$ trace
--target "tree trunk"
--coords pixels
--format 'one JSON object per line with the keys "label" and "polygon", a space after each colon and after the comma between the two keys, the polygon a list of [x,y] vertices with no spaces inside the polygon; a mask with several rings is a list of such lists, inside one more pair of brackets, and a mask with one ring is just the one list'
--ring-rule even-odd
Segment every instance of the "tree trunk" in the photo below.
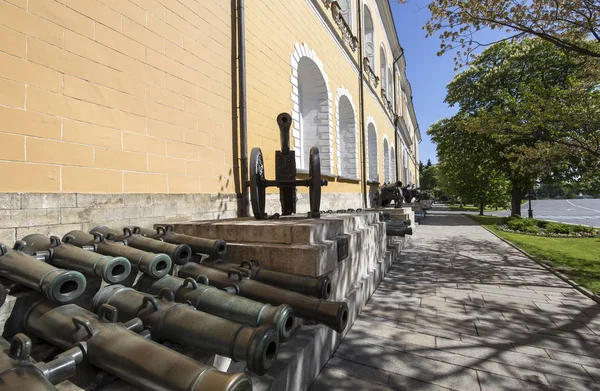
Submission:
{"label": "tree trunk", "polygon": [[521,216],[521,206],[523,195],[521,189],[521,188],[518,183],[514,182],[512,183],[511,198],[511,216]]}
{"label": "tree trunk", "polygon": [[484,203],[483,199],[481,199],[479,205],[479,215],[482,216],[484,215]]}

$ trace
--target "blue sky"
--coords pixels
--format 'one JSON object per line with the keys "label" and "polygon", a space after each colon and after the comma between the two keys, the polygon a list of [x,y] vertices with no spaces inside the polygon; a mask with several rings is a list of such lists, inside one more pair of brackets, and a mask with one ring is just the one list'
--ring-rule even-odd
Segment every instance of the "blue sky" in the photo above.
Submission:
{"label": "blue sky", "polygon": [[[427,7],[429,0],[410,0],[405,4],[398,4],[397,0],[390,0],[392,10],[400,42],[405,50],[407,66],[407,75],[412,87],[414,105],[422,137],[422,141],[420,145],[420,160],[425,163],[429,158],[433,163],[437,163],[436,148],[431,142],[427,133],[429,126],[441,119],[455,114],[458,109],[449,107],[444,101],[446,94],[446,87],[456,74],[453,61],[454,53],[447,53],[441,57],[436,56],[440,46],[440,40],[436,37],[425,38],[426,33],[422,28],[431,16]],[[507,33],[500,31],[485,30],[478,33],[477,38],[484,43],[489,43],[497,39],[506,37]]]}
{"label": "blue sky", "polygon": [[407,75],[412,87],[414,105],[423,141],[419,145],[420,159],[425,163],[429,157],[433,163],[437,162],[435,145],[431,143],[427,131],[430,125],[443,118],[451,116],[456,112],[456,108],[450,108],[444,101],[446,94],[446,85],[451,81],[455,74],[454,69],[453,55],[449,53],[441,57],[436,54],[439,50],[440,42],[437,38],[425,38],[426,33],[421,27],[429,20],[430,14],[427,8],[428,0],[417,0],[411,1],[406,4],[398,4],[395,0],[391,0],[391,6],[400,42],[405,50],[407,66]]}

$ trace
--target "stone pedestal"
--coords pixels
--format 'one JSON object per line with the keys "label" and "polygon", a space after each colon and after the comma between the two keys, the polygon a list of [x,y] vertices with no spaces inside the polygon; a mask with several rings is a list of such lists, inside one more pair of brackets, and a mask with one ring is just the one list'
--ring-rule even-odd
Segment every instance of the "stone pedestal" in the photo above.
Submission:
{"label": "stone pedestal", "polygon": [[[333,292],[329,300],[341,300],[346,297],[352,286],[363,278],[376,267],[377,261],[383,259],[388,251],[384,223],[380,222],[378,213],[357,212],[344,214],[325,214],[319,219],[310,219],[294,216],[286,217],[275,220],[236,219],[175,223],[175,232],[212,239],[222,239],[228,242],[228,261],[237,262],[253,259],[259,260],[261,266],[278,271],[315,276],[328,275],[333,283]],[[346,242],[348,246],[348,256],[342,259],[338,257],[339,250]]]}
{"label": "stone pedestal", "polygon": [[[318,276],[328,274],[334,287],[330,300],[347,302],[349,307],[349,323],[344,333],[340,334],[324,326],[304,324],[293,338],[280,345],[280,352],[271,370],[265,376],[253,377],[254,390],[306,390],[329,359],[348,330],[397,257],[408,238],[388,238],[385,233],[385,223],[379,221],[379,214],[374,211],[364,211],[355,213],[325,214],[319,219],[310,219],[298,217],[287,217],[276,220],[257,221],[251,218],[213,221],[200,221],[175,224],[175,232],[213,239],[225,239],[228,243],[228,261],[258,260],[262,266],[280,271]],[[338,248],[346,239],[348,244],[348,256],[344,259],[338,259]],[[394,213],[402,213],[405,217],[414,220],[414,214],[410,208],[398,208]]]}
{"label": "stone pedestal", "polygon": [[394,219],[398,219],[405,220],[410,219],[411,223],[411,227],[415,230],[416,229],[415,214],[412,204],[405,204],[406,206],[398,208],[388,207],[390,208],[381,208],[367,209],[367,211],[380,212],[386,212],[390,213],[391,217]]}

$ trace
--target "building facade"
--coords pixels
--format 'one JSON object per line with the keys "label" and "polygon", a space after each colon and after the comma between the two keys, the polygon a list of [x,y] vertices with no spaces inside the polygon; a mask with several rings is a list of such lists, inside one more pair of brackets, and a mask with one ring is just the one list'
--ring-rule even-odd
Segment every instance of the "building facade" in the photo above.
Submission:
{"label": "building facade", "polygon": [[[360,208],[378,183],[397,180],[418,185],[418,145],[420,138],[403,52],[396,33],[388,0],[213,1],[185,0],[0,0],[0,178],[0,241],[10,242],[32,232],[60,234],[73,229],[86,229],[97,223],[147,225],[162,219],[201,219],[237,216],[242,192],[244,157],[252,147],[262,147],[267,177],[274,178],[274,151],[280,148],[279,131],[274,118],[281,112],[289,112],[294,119],[292,141],[300,170],[307,170],[309,147],[319,146],[323,175],[330,181],[323,194],[323,209]],[[239,139],[246,128],[248,150],[244,155]],[[268,208],[278,210],[278,196],[271,194]],[[306,202],[305,193],[300,193],[299,211]],[[239,73],[242,57],[246,68],[243,75]],[[240,40],[240,25],[246,37]]]}

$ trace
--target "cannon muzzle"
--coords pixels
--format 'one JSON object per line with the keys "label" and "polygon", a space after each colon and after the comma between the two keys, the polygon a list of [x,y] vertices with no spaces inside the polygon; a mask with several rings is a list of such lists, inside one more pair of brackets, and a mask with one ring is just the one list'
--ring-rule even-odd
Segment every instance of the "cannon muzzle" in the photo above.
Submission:
{"label": "cannon muzzle", "polygon": [[280,129],[281,141],[281,151],[284,155],[290,153],[290,130],[292,123],[292,117],[287,113],[282,113],[277,116],[277,123]]}
{"label": "cannon muzzle", "polygon": [[63,242],[75,245],[75,246],[91,250],[100,254],[126,258],[130,263],[134,271],[138,270],[154,278],[162,278],[169,272],[172,267],[172,262],[168,255],[161,253],[156,254],[131,247],[125,245],[121,242],[116,242],[109,240],[105,240],[102,234],[92,235],[82,231],[72,231],[63,236]]}
{"label": "cannon muzzle", "polygon": [[125,257],[114,257],[100,254],[84,250],[76,246],[65,243],[61,243],[60,238],[56,237],[49,238],[43,235],[37,234],[32,234],[23,238],[24,245],[22,251],[30,255],[44,258],[45,261],[57,267],[76,270],[82,273],[86,276],[94,278],[101,278],[108,283],[117,283],[121,282],[127,278],[131,272],[131,264]]}
{"label": "cannon muzzle", "polygon": [[15,249],[9,250],[4,244],[0,243],[0,276],[39,292],[51,300],[61,303],[66,303],[74,301],[84,292],[86,285],[85,277],[81,273],[76,271],[60,269],[32,257],[20,251],[26,244],[22,241],[15,242]]}
{"label": "cannon muzzle", "polygon": [[323,299],[327,299],[331,293],[332,289],[332,285],[331,281],[327,275],[316,277],[276,271],[260,267],[257,260],[244,261],[238,264],[229,262],[212,261],[202,262],[203,265],[223,271],[227,272],[231,269],[240,269],[249,273],[249,277],[254,280],[260,282],[307,295]]}
{"label": "cannon muzzle", "polygon": [[190,261],[192,255],[192,251],[188,245],[184,244],[177,245],[168,243],[139,235],[134,234],[134,229],[130,227],[125,227],[122,233],[105,226],[99,226],[91,229],[90,234],[102,234],[107,239],[115,241],[121,241],[127,245],[141,250],[156,253],[163,253],[168,255],[174,264],[181,265]]}
{"label": "cannon muzzle", "polygon": [[201,311],[239,323],[257,327],[264,325],[269,325],[275,328],[280,341],[285,341],[290,337],[294,326],[294,310],[288,305],[272,306],[224,291],[208,285],[208,279],[201,278],[197,280],[190,278],[184,279],[168,275],[158,281],[146,276],[140,277],[135,288],[140,291],[158,295],[165,289],[171,290],[174,294],[175,301],[189,304]]}
{"label": "cannon muzzle", "polygon": [[118,312],[118,320],[124,321],[138,316],[146,326],[151,329],[154,337],[160,340],[167,340],[185,346],[192,346],[208,352],[232,358],[237,361],[246,361],[249,371],[262,375],[269,369],[277,354],[278,346],[278,340],[274,329],[268,326],[261,326],[257,328],[248,327],[198,310],[186,304],[172,302],[172,291],[164,290],[158,298],[150,294],[144,293],[119,285],[113,285],[102,288],[95,296],[93,302],[93,311],[98,312],[104,304],[108,304],[116,308]]}
{"label": "cannon muzzle", "polygon": [[165,225],[167,226],[158,225],[155,230],[138,227],[134,227],[134,233],[137,234],[155,239],[162,240],[168,243],[175,244],[184,244],[189,246],[194,254],[203,254],[216,259],[221,259],[227,254],[227,243],[221,239],[209,239],[182,234],[174,233],[174,225]]}
{"label": "cannon muzzle", "polygon": [[[181,268],[178,273],[180,277],[204,278],[208,278],[209,284],[221,289],[235,286],[239,295],[258,301],[276,305],[287,304],[291,306],[298,317],[323,324],[340,333],[346,328],[348,321],[348,305],[344,302],[329,302],[252,280],[243,278],[243,270],[232,270],[225,272],[194,263],[188,263]],[[230,276],[237,277],[233,280]]]}

